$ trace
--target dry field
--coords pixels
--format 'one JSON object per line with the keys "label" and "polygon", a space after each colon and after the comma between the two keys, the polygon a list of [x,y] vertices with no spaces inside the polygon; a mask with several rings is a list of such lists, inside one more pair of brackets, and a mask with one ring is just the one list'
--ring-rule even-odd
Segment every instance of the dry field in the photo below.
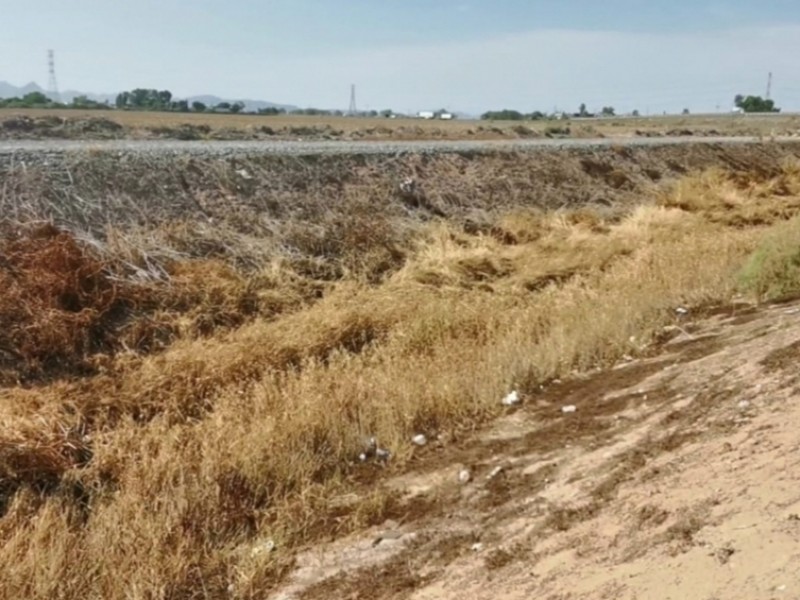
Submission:
{"label": "dry field", "polygon": [[[790,150],[778,161],[772,147],[719,151],[729,167],[692,172],[662,155],[665,171],[621,170],[632,155],[552,157],[564,170],[525,188],[530,172],[521,156],[496,157],[484,168],[475,157],[442,158],[431,173],[430,159],[418,158],[417,175],[431,191],[396,196],[360,157],[337,180],[327,164],[272,164],[284,174],[267,188],[247,189],[247,182],[271,181],[266,163],[235,164],[217,174],[190,162],[170,207],[170,181],[112,169],[98,156],[70,166],[69,174],[24,168],[6,172],[0,202],[5,218],[0,252],[0,545],[0,598],[267,598],[287,583],[301,597],[405,598],[426,587],[429,598],[454,597],[441,572],[477,540],[473,531],[441,539],[425,537],[377,571],[347,576],[337,568],[297,585],[305,551],[392,520],[408,526],[446,516],[453,500],[436,492],[405,493],[420,473],[486,458],[509,447],[473,445],[472,436],[507,411],[499,400],[515,389],[531,404],[557,380],[574,386],[585,373],[654,356],[668,340],[664,331],[683,331],[677,306],[699,315],[785,297],[800,290],[800,166]],[[526,441],[526,453],[599,448],[610,439],[594,419],[611,414],[588,400],[589,387],[550,398],[579,405],[576,421],[551,423]],[[623,454],[585,507],[543,504],[545,531],[565,532],[597,515],[644,459],[683,447],[673,438]],[[474,510],[499,515],[509,501],[540,492],[551,483],[546,464],[516,487],[497,482]],[[517,551],[535,564],[535,549],[522,545],[489,554],[483,567],[490,572],[518,564]],[[670,531],[669,542],[690,544],[705,513],[687,514]],[[468,173],[483,168],[496,176],[470,191]],[[688,427],[707,413],[689,412],[667,423]],[[157,195],[165,207],[156,215],[140,198]],[[320,190],[339,190],[339,196],[306,198]],[[642,523],[661,518],[655,509],[641,513]],[[420,433],[432,442],[422,449],[411,442]],[[532,200],[519,190],[536,188],[542,195]],[[392,453],[386,461],[375,455],[376,447]],[[266,207],[249,214],[259,197]]]}
{"label": "dry field", "polygon": [[[118,138],[253,139],[390,139],[407,140],[430,139],[454,140],[461,139],[509,139],[542,137],[546,136],[588,138],[594,137],[741,135],[766,137],[800,134],[800,115],[761,115],[677,116],[626,118],[576,119],[564,121],[519,121],[440,120],[326,117],[284,115],[270,116],[80,110],[0,109],[0,138],[63,137],[78,139]],[[20,118],[31,119],[29,126],[20,125]]]}

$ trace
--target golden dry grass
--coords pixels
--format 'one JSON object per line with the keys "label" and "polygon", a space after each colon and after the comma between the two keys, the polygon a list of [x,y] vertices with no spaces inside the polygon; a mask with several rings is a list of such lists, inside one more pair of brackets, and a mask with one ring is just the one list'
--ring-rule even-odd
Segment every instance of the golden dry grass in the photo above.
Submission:
{"label": "golden dry grass", "polygon": [[[796,167],[788,164],[777,178],[747,181],[717,172],[687,179],[675,190],[620,217],[606,218],[592,211],[512,212],[498,219],[488,234],[469,234],[449,223],[431,224],[404,253],[401,266],[375,282],[359,277],[356,264],[320,298],[265,318],[259,313],[202,332],[180,325],[164,350],[108,354],[92,375],[1,390],[0,413],[0,598],[262,598],[287,570],[298,547],[371,524],[402,511],[396,498],[378,485],[383,474],[402,470],[412,455],[411,435],[460,432],[480,425],[500,413],[500,398],[512,388],[530,394],[544,381],[611,364],[624,354],[640,353],[674,317],[674,307],[726,303],[737,293],[737,273],[761,239],[782,229],[786,218],[797,212],[799,177]],[[221,306],[235,314],[240,287],[248,282],[256,295],[266,288],[257,278],[286,277],[286,271],[258,272],[245,281],[217,265],[195,264],[175,267],[174,278],[187,286],[164,318],[174,324]],[[356,460],[370,435],[394,453],[385,472]],[[332,500],[355,489],[361,500],[345,507]],[[193,272],[218,275],[204,292],[203,278],[188,277]],[[263,551],[265,540],[275,540],[276,552]]]}
{"label": "golden dry grass", "polygon": [[797,134],[800,129],[800,115],[735,115],[731,114],[687,116],[665,116],[575,119],[564,121],[484,121],[469,119],[447,121],[410,118],[356,118],[331,116],[279,115],[270,116],[239,114],[177,113],[134,111],[47,109],[0,109],[0,121],[20,116],[33,118],[50,117],[73,120],[83,120],[97,118],[108,119],[123,126],[131,137],[151,136],[154,131],[179,128],[184,125],[209,128],[213,132],[251,132],[262,127],[269,127],[279,134],[306,137],[310,135],[328,135],[375,139],[481,139],[529,137],[541,136],[557,128],[568,128],[572,137],[629,137],[638,134],[682,135],[693,134],[772,136]]}

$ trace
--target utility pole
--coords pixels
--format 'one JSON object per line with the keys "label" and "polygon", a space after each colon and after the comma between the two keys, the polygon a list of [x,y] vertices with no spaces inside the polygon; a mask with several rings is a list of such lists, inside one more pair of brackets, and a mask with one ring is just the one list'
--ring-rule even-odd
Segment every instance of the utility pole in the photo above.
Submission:
{"label": "utility pole", "polygon": [[55,102],[60,102],[60,96],[57,83],[55,69],[54,51],[52,49],[48,51],[48,67],[49,77],[47,91],[51,100]]}
{"label": "utility pole", "polygon": [[358,111],[357,112],[356,97],[356,88],[355,84],[352,84],[351,87],[350,102],[348,112],[348,116],[356,116]]}
{"label": "utility pole", "polygon": [[773,76],[772,72],[769,72],[768,76],[768,80],[766,94],[765,99],[770,101],[771,97],[771,93]]}

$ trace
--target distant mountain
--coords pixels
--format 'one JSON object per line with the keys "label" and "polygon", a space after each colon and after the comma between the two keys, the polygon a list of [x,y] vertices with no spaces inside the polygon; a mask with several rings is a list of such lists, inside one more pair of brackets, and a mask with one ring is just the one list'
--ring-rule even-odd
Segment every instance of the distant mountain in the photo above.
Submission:
{"label": "distant mountain", "polygon": [[115,104],[116,94],[106,94],[86,93],[74,90],[66,90],[59,93],[61,102],[67,103],[71,103],[73,99],[79,96],[85,96],[91,100],[103,103]]}
{"label": "distant mountain", "polygon": [[[203,103],[210,107],[223,102],[240,102],[244,103],[246,111],[255,111],[259,109],[275,107],[293,111],[298,107],[291,105],[285,105],[259,100],[235,99],[228,99],[212,95],[200,95],[186,98],[176,97],[175,99],[186,99],[190,104],[195,101]],[[32,92],[37,92],[48,93],[33,81],[19,88],[5,81],[0,81],[0,98],[20,97]],[[113,104],[118,94],[101,94],[71,90],[67,90],[60,93],[60,101],[70,104],[76,96],[86,96],[90,99],[99,102],[106,102]]]}
{"label": "distant mountain", "polygon": [[0,98],[21,97],[32,92],[46,92],[34,82],[31,82],[23,86],[19,87],[14,86],[9,83],[4,81],[0,81]]}

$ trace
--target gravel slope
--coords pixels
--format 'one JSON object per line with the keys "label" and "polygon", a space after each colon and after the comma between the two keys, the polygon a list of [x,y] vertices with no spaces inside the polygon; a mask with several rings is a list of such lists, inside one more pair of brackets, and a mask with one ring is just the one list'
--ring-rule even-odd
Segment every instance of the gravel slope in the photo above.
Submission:
{"label": "gravel slope", "polygon": [[[244,141],[167,141],[131,140],[98,141],[60,140],[36,141],[32,140],[16,141],[0,141],[0,157],[16,156],[51,155],[84,151],[99,151],[165,155],[184,154],[225,156],[235,154],[239,155],[266,154],[291,155],[380,154],[516,151],[524,151],[541,149],[602,148],[611,146],[648,147],[699,144],[750,144],[764,142],[757,137],[663,137],[659,138],[613,138],[481,141],[392,141],[382,142],[298,141],[294,142]],[[776,143],[798,142],[797,138],[783,137],[774,139]]]}

